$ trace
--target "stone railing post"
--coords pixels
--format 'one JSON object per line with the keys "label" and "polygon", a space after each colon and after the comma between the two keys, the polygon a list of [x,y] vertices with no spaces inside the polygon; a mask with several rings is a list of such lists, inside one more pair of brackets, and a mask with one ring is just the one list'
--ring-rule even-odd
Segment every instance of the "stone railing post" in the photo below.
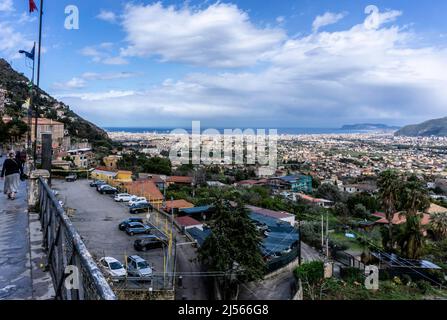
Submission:
{"label": "stone railing post", "polygon": [[28,205],[29,211],[30,212],[38,212],[39,196],[40,191],[39,186],[39,177],[43,178],[46,183],[50,177],[50,173],[46,170],[35,170],[33,171],[32,171],[29,177]]}

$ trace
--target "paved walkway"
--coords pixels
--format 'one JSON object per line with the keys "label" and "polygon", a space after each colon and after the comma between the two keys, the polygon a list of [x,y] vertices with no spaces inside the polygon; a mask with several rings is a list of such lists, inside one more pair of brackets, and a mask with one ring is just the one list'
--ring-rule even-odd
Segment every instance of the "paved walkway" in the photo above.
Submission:
{"label": "paved walkway", "polygon": [[[36,215],[29,215],[27,208],[27,186],[26,182],[21,182],[19,193],[14,201],[8,200],[3,193],[3,179],[0,182],[0,300],[48,299],[52,297],[52,287],[51,280],[48,274],[40,270],[40,263],[44,261],[44,255],[41,246],[41,235],[39,226],[36,223]],[[0,158],[0,168],[2,168],[3,162],[5,157]],[[32,224],[31,241],[30,240],[30,219]]]}

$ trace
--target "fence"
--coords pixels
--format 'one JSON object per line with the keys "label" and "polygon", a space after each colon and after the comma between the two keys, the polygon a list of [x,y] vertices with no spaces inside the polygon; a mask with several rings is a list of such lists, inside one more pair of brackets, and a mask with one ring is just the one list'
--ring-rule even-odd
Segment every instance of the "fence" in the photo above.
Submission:
{"label": "fence", "polygon": [[333,259],[338,262],[347,267],[351,267],[356,268],[361,270],[365,270],[365,264],[351,255],[343,251],[333,251],[332,254]]}
{"label": "fence", "polygon": [[[56,299],[65,300],[116,300],[116,296],[112,290],[98,267],[66,214],[46,182],[40,177],[38,182],[39,186],[39,205],[40,219],[43,229],[43,243],[44,247],[47,251],[48,263],[48,267],[52,277],[56,295]],[[68,276],[73,277],[74,282],[69,285],[65,285]],[[66,272],[68,266],[73,266],[70,272]]]}

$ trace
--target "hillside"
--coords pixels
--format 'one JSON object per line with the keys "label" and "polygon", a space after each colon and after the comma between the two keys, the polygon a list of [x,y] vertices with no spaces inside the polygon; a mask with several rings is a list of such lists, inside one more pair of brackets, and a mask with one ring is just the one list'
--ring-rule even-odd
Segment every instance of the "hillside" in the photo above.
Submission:
{"label": "hillside", "polygon": [[447,117],[443,117],[445,118],[430,120],[416,125],[412,125],[406,126],[396,132],[396,136],[421,136],[425,137],[430,136],[447,136]]}
{"label": "hillside", "polygon": [[[82,118],[72,111],[68,106],[52,97],[43,90],[38,89],[38,92],[34,96],[33,104],[38,106],[40,117],[56,120],[65,124],[65,128],[69,133],[73,140],[79,140],[88,139],[95,148],[102,147],[110,148],[112,143],[105,131],[101,129],[92,123]],[[4,114],[13,117],[26,117],[27,110],[21,107],[29,96],[28,84],[29,79],[22,74],[14,70],[6,60],[0,58],[0,89],[7,90],[6,97]]]}

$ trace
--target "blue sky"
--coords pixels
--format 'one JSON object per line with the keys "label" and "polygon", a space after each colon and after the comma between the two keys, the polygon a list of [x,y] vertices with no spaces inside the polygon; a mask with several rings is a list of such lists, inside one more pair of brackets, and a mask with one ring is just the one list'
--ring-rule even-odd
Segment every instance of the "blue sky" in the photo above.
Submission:
{"label": "blue sky", "polygon": [[[447,1],[412,1],[398,0],[376,1],[287,0],[275,1],[244,0],[238,1],[162,1],[76,0],[64,1],[47,0],[45,10],[41,87],[64,102],[81,115],[102,126],[185,127],[195,120],[201,120],[204,126],[225,127],[337,127],[346,123],[373,122],[401,125],[447,115],[447,74],[447,26],[445,20]],[[0,0],[0,56],[11,62],[14,68],[30,76],[24,58],[16,54],[19,49],[30,49],[37,36],[37,13],[27,14],[28,0]],[[66,30],[64,26],[66,5],[76,5],[79,10],[79,30]],[[368,5],[375,5],[379,11],[364,11]]]}

